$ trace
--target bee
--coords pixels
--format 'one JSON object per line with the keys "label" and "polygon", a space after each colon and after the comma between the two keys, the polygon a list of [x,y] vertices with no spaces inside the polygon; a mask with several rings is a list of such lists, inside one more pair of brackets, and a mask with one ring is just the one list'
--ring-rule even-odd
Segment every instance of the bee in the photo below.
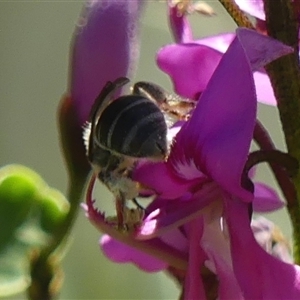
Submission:
{"label": "bee", "polygon": [[178,121],[187,121],[196,105],[196,101],[187,98],[183,98],[177,95],[168,92],[158,85],[154,83],[141,81],[134,84],[131,93],[141,95],[151,100],[157,104],[163,112],[164,114],[167,125],[169,128]]}
{"label": "bee", "polygon": [[[177,96],[172,97],[159,86],[148,82],[138,82],[133,86],[131,94],[121,96],[115,99],[115,93],[130,81],[126,77],[121,77],[112,82],[107,82],[92,106],[87,124],[84,129],[83,135],[88,159],[99,180],[106,185],[116,198],[117,225],[119,229],[135,226],[142,217],[141,209],[136,201],[141,189],[139,184],[131,179],[132,172],[139,160],[144,159],[151,161],[163,161],[167,158],[169,149],[167,138],[168,129],[178,120],[186,120],[194,105],[192,101],[182,99]],[[126,205],[126,200],[131,200],[138,206],[137,210],[129,210]]]}

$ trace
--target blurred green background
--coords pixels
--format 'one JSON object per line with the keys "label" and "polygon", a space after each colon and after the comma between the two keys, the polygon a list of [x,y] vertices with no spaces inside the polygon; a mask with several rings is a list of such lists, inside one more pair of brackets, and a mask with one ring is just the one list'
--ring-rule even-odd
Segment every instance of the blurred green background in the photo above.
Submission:
{"label": "blurred green background", "polygon": [[[12,163],[23,164],[39,172],[49,185],[65,192],[67,183],[66,171],[59,147],[56,119],[56,109],[62,95],[66,90],[68,74],[69,43],[82,6],[83,1],[1,1],[0,1],[0,160],[1,165]],[[65,280],[60,299],[177,299],[178,290],[174,283],[163,273],[147,274],[130,265],[117,265],[107,260],[99,250],[98,243],[100,234],[89,223],[85,218],[84,214],[81,210],[73,232],[71,247],[64,260]],[[136,79],[154,81],[166,87],[171,88],[169,79],[157,69],[154,60],[156,49],[172,41],[168,30],[166,16],[166,3],[161,1],[147,1],[148,5],[142,23],[142,42],[140,62]],[[211,17],[196,15],[191,17],[196,38],[220,32],[233,31],[235,26],[217,1],[207,1],[215,10],[217,16]],[[272,134],[278,146],[284,148],[276,108],[260,106],[259,115]],[[270,216],[290,238],[290,227],[285,211]],[[265,167],[257,175],[272,185],[273,179]],[[107,193],[101,186],[99,193]],[[22,295],[11,299],[25,299]]]}

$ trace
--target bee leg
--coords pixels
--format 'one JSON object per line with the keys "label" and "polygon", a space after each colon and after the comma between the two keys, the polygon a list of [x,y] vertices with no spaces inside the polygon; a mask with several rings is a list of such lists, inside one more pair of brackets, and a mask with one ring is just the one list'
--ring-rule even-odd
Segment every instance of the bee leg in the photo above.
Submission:
{"label": "bee leg", "polygon": [[138,208],[142,210],[145,210],[144,207],[139,204],[136,198],[133,198],[132,201],[137,207]]}
{"label": "bee leg", "polygon": [[119,198],[118,196],[116,200],[116,205],[117,221],[117,225],[119,230],[124,230],[124,226],[126,226],[124,218],[125,213],[126,201],[125,197],[121,194]]}

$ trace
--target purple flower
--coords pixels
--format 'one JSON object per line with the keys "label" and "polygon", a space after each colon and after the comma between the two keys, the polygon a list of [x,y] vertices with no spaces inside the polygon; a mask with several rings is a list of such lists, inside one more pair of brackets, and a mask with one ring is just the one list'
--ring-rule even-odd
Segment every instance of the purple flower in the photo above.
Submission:
{"label": "purple flower", "polygon": [[[222,55],[227,49],[234,37],[234,33],[224,33],[218,35],[212,36],[194,41],[196,43],[209,47],[206,51],[206,57],[202,59],[212,61],[216,55],[211,49],[215,49],[218,55]],[[274,94],[273,88],[271,84],[270,80],[264,69],[261,69],[254,72],[254,78],[256,89],[258,101],[265,104],[275,106],[277,105],[277,101]],[[255,22],[256,30],[261,33],[267,34],[267,30],[266,28],[265,21],[264,0],[235,0],[235,2],[239,7],[242,10],[250,15],[255,18]],[[291,1],[295,8],[296,13],[300,22],[300,12],[297,1]],[[211,65],[210,69],[207,70],[209,76],[213,71],[215,67]],[[181,24],[188,24],[188,22],[185,18],[185,16],[181,17],[185,19]],[[215,66],[217,65],[220,58],[215,60]],[[173,28],[173,37],[175,31]],[[178,42],[178,38],[174,40]],[[176,25],[170,22],[173,26]],[[185,42],[182,39],[181,42]]]}
{"label": "purple flower", "polygon": [[183,43],[192,41],[193,39],[191,28],[187,19],[184,14],[179,12],[178,8],[178,4],[174,3],[174,1],[172,0],[168,0],[168,9],[169,16],[168,20],[169,20],[170,29],[172,30],[173,36],[176,42],[179,43]]}
{"label": "purple flower", "polygon": [[73,42],[73,48],[71,66],[71,74],[70,93],[80,120],[81,124],[85,122],[94,101],[101,89],[108,81],[112,81],[119,77],[130,76],[134,70],[139,54],[138,34],[139,30],[139,19],[144,1],[138,0],[127,0],[123,1],[115,0],[91,0],[87,2],[77,26]]}
{"label": "purple flower", "polygon": [[61,140],[70,175],[86,178],[90,170],[86,157],[84,147],[82,141],[82,126],[86,122],[93,103],[107,81],[112,81],[119,77],[129,76],[133,73],[139,54],[138,32],[139,30],[139,19],[144,1],[140,0],[91,0],[86,2],[75,30],[71,47],[70,74],[69,86],[67,93],[63,98],[58,111],[59,115]]}
{"label": "purple flower", "polygon": [[[86,209],[87,215],[98,228],[112,237],[105,236],[102,241],[103,250],[108,257],[117,262],[133,262],[145,271],[156,271],[172,266],[185,271],[185,299],[205,299],[205,289],[199,272],[204,265],[217,275],[219,282],[218,299],[296,299],[300,297],[300,267],[282,262],[269,254],[256,242],[251,226],[249,214],[256,203],[271,196],[258,188],[258,197],[244,187],[248,182],[242,174],[249,150],[256,118],[256,97],[252,71],[259,69],[265,64],[293,50],[274,40],[247,29],[238,29],[235,38],[221,60],[203,92],[191,117],[181,128],[175,137],[167,161],[162,163],[142,163],[134,170],[134,179],[155,191],[157,198],[146,208],[146,215],[140,227],[132,233],[123,233],[115,229],[105,221],[104,215],[95,210],[91,199],[92,183],[89,188]],[[178,67],[171,70],[169,74],[174,81],[176,90],[183,89],[188,93],[196,95],[197,85],[201,85],[201,81],[191,76],[181,74],[189,71],[188,67],[182,68],[182,60],[177,60]],[[179,44],[164,47],[158,54],[158,61],[162,67],[180,53],[185,57],[190,55],[198,45],[190,44]],[[168,47],[172,47],[167,56]],[[195,57],[194,64],[198,63]],[[254,50],[251,45],[256,45]]]}
{"label": "purple flower", "polygon": [[[179,50],[177,53],[177,57],[174,56],[163,66],[158,62],[159,67],[165,72],[169,74],[173,69],[180,66],[174,61],[180,58],[182,62],[180,68],[185,67],[189,70],[189,74],[186,76],[191,76],[196,79],[201,83],[196,86],[188,93],[180,87],[177,82],[173,82],[175,86],[175,91],[180,94],[186,97],[194,98],[203,92],[212,75],[220,61],[223,54],[225,53],[235,36],[235,33],[227,33],[209,37],[197,40],[193,40],[191,30],[187,19],[184,14],[179,15],[176,12],[177,7],[172,4],[172,0],[169,3],[169,20],[171,31],[176,42],[181,44],[185,43],[189,43],[194,45],[193,51],[190,51],[190,56],[182,56],[183,54]],[[261,69],[255,70],[254,75],[255,86],[258,100],[264,104],[277,105],[270,79],[262,67]],[[235,1],[245,9],[247,6],[249,12],[254,11],[260,16],[262,12],[261,9],[261,1]],[[197,58],[197,64],[193,63]],[[168,49],[172,52],[172,47]],[[177,80],[182,80],[179,76]],[[197,48],[196,45],[202,45]]]}

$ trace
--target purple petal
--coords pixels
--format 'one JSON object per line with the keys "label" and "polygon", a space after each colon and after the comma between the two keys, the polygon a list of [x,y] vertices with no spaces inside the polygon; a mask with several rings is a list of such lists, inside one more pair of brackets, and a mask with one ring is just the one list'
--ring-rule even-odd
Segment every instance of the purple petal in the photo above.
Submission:
{"label": "purple petal", "polygon": [[250,62],[251,68],[254,71],[260,70],[264,66],[274,60],[280,57],[294,52],[293,48],[282,43],[265,35],[259,34],[255,31],[244,28],[239,28],[236,32],[238,38]]}
{"label": "purple petal", "polygon": [[[237,37],[223,57],[201,98],[189,122],[182,129],[178,134],[174,148],[172,150],[176,154],[177,149],[184,147],[186,164],[188,160],[194,160],[196,168],[200,169],[228,190],[232,192],[236,193],[236,187],[240,185],[240,180],[242,172],[247,156],[253,131],[256,114],[256,102],[253,79],[248,59],[239,39]],[[249,199],[250,195],[244,190],[240,189],[239,194]],[[188,90],[190,87],[190,80],[185,82]],[[180,165],[180,162],[175,161],[174,164]]]}
{"label": "purple petal", "polygon": [[92,104],[107,81],[113,81],[119,77],[129,76],[129,74],[133,69],[134,64],[138,57],[138,22],[144,0],[127,0],[123,1],[115,0],[101,0],[99,1],[91,1],[87,3],[75,32],[71,65],[71,95],[78,113],[81,123],[85,122]]}
{"label": "purple petal", "polygon": [[178,250],[183,253],[188,253],[188,241],[185,234],[179,229],[181,228],[177,228],[174,230],[170,230],[166,232],[160,236],[160,240],[161,240],[166,244]]}
{"label": "purple petal", "polygon": [[[163,48],[158,52],[157,61],[159,67],[170,76],[173,82],[175,91],[181,95],[195,100],[206,87],[221,58],[221,53],[225,52],[235,36],[235,34],[228,33],[199,40],[192,43],[177,45],[171,45]],[[259,70],[260,67],[281,56],[293,52],[293,48],[286,46],[279,42],[262,35],[257,39],[257,33],[251,30],[243,29],[239,29],[243,31],[243,34],[239,34],[239,38],[246,52],[250,49],[251,53],[247,56],[252,60],[251,63],[252,70]],[[270,81],[267,75],[263,72],[259,72],[254,75],[258,98],[261,102],[266,104],[275,105],[276,101]],[[188,76],[191,85],[188,87],[184,84]],[[198,43],[199,47],[196,46]]]}
{"label": "purple petal", "polygon": [[248,205],[235,199],[227,199],[225,207],[226,216],[231,244],[231,252],[234,272],[246,300],[247,299],[300,299],[300,266],[285,263],[270,255],[258,245],[254,237],[250,226]]}
{"label": "purple petal", "polygon": [[133,263],[143,270],[147,272],[157,272],[163,270],[167,268],[167,264],[164,262],[157,259],[152,256],[145,253],[137,249],[124,244],[114,239],[107,235],[104,235],[101,239],[101,247],[105,255],[111,260],[117,263]]}
{"label": "purple petal", "polygon": [[[134,171],[133,175],[133,179],[137,181],[144,186],[145,190],[148,188],[153,191],[158,195],[166,199],[172,199],[177,198],[184,194],[193,184],[193,182],[181,179],[175,176],[169,168],[167,164],[163,163],[143,163],[138,166]],[[151,174],[151,176],[148,175]]]}
{"label": "purple petal", "polygon": [[[267,74],[264,71],[254,72],[254,79],[256,90],[258,101],[265,104],[274,106],[278,104],[277,103],[271,83],[269,78]],[[196,41],[196,43],[210,47],[222,53],[226,52],[230,44],[233,40],[236,34],[230,33],[224,33],[226,34],[217,35],[201,39]]]}
{"label": "purple petal", "polygon": [[256,182],[254,191],[253,210],[256,212],[269,212],[283,208],[285,204],[280,198],[277,193],[274,189],[268,186],[263,183],[260,183]]}
{"label": "purple petal", "polygon": [[203,249],[208,257],[208,261],[206,261],[206,266],[215,273],[217,274],[219,281],[219,299],[237,299],[235,300],[243,299],[241,291],[239,287],[232,268],[232,264],[230,250],[230,244],[228,238],[224,232],[221,227],[221,220],[219,215],[219,218],[211,219],[208,214],[208,219],[204,224],[204,233],[201,242]]}
{"label": "purple petal", "polygon": [[215,50],[203,45],[198,45],[195,43],[170,45],[159,50],[157,58],[157,63],[160,69],[169,75],[173,83],[175,92],[180,95],[192,99],[198,99],[199,95],[206,87],[221,58],[221,54]]}
{"label": "purple petal", "polygon": [[214,263],[216,267],[216,272],[218,276],[219,280],[219,300],[226,299],[244,300],[244,298],[238,284],[230,265],[227,264],[218,257],[218,255],[216,255],[212,258],[214,258]]}
{"label": "purple petal", "polygon": [[253,73],[255,84],[258,101],[264,104],[270,105],[273,106],[277,106],[277,101],[275,97],[272,85],[268,76],[265,72],[260,72],[258,71]]}
{"label": "purple petal", "polygon": [[[186,176],[190,176],[191,172],[196,174],[195,169],[200,170],[218,183],[226,190],[248,201],[252,200],[252,194],[240,187],[240,180],[249,149],[256,117],[256,98],[252,73],[252,69],[260,68],[264,63],[269,62],[269,57],[274,58],[287,50],[286,46],[279,47],[278,42],[268,37],[263,36],[251,30],[240,28],[237,32],[237,36],[224,55],[208,85],[201,97],[190,120],[182,128],[176,137],[176,142],[171,152],[170,159],[176,170],[186,169]],[[187,90],[194,90],[194,81],[190,77],[184,83]],[[274,50],[267,48],[274,46]],[[255,47],[252,46],[255,41]]]}
{"label": "purple petal", "polygon": [[[241,291],[233,272],[230,251],[230,244],[228,239],[226,227],[222,226],[223,206],[221,201],[218,201],[217,205],[211,205],[207,208],[207,212],[202,216],[202,227],[198,226],[198,232],[202,229],[203,233],[201,237],[199,255],[204,251],[205,257],[205,266],[217,275],[219,282],[219,299],[243,299]],[[188,233],[190,229],[189,224],[185,225],[185,229]]]}
{"label": "purple petal", "polygon": [[261,20],[265,20],[264,3],[264,1],[262,0],[235,0],[235,2],[239,7],[240,9],[254,17],[255,17]]}
{"label": "purple petal", "polygon": [[207,213],[207,209],[211,210],[210,203],[213,208],[217,204],[215,200],[220,197],[220,189],[213,183],[208,183],[192,196],[186,199],[185,198],[181,199],[163,202],[159,209],[152,211],[145,219],[136,232],[136,239],[142,240],[152,238],[163,234],[171,229],[177,228],[182,225],[198,217]]}
{"label": "purple petal", "polygon": [[189,263],[187,272],[186,276],[185,285],[184,289],[185,299],[206,299],[203,283],[200,276],[200,271],[205,259],[205,256],[199,245],[203,230],[203,225],[202,218],[191,221],[188,225],[189,229],[188,231],[189,237]]}
{"label": "purple petal", "polygon": [[169,23],[173,36],[174,40],[178,43],[185,43],[189,42],[193,40],[191,28],[189,23],[186,17],[186,14],[181,13],[178,11],[178,7],[174,2],[173,0],[168,0],[169,18]]}
{"label": "purple petal", "polygon": [[222,34],[216,35],[203,38],[199,40],[195,41],[198,44],[205,45],[218,51],[223,54],[224,53],[226,52],[229,46],[232,42],[236,35],[235,33],[224,33]]}

